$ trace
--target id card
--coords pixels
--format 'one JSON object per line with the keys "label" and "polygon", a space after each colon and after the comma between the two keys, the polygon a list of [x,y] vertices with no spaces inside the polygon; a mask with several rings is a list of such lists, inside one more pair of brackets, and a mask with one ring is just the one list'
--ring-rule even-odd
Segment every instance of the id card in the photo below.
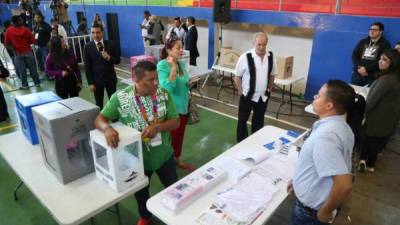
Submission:
{"label": "id card", "polygon": [[35,33],[35,39],[37,40],[39,36],[39,33]]}
{"label": "id card", "polygon": [[161,133],[157,133],[157,135],[153,138],[151,139],[150,144],[153,148],[154,147],[158,146],[162,144],[162,140]]}

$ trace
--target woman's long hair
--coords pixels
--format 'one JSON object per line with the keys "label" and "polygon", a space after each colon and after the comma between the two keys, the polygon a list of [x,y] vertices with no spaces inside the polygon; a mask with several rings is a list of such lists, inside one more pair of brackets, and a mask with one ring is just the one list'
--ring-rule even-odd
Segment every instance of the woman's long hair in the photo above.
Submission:
{"label": "woman's long hair", "polygon": [[340,115],[347,113],[347,122],[351,128],[356,138],[356,142],[358,142],[361,135],[361,126],[365,110],[366,101],[363,96],[356,94],[354,88],[345,82],[340,80],[330,80],[326,83],[327,87],[327,96],[333,103],[337,113]]}
{"label": "woman's long hair", "polygon": [[391,73],[396,73],[399,77],[400,73],[400,53],[395,49],[386,49],[382,54],[391,60],[390,66],[385,70],[380,71],[380,75],[383,75]]}
{"label": "woman's long hair", "polygon": [[56,37],[52,37],[50,43],[50,53],[56,65],[61,65],[62,60],[66,57],[68,53],[67,50],[62,48],[62,42],[63,40],[61,36],[54,36]]}

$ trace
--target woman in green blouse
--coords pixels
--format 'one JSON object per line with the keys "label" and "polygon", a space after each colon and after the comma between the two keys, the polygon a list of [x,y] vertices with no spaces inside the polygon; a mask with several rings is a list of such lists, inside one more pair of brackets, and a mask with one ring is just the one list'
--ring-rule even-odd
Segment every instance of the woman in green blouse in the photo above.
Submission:
{"label": "woman in green blouse", "polygon": [[191,164],[187,164],[180,160],[180,156],[181,156],[183,139],[188,116],[189,92],[189,75],[184,62],[179,60],[183,54],[183,46],[182,41],[174,35],[170,35],[172,36],[166,41],[165,46],[162,52],[161,57],[162,60],[157,64],[157,69],[160,87],[167,89],[171,94],[180,118],[180,126],[175,130],[171,131],[172,143],[174,151],[174,155],[177,166],[191,172],[195,169]]}

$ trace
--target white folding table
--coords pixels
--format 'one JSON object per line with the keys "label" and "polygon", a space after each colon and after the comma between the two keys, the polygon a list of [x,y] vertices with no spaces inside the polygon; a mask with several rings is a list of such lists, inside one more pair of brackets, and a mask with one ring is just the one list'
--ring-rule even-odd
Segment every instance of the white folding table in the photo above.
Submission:
{"label": "white folding table", "polygon": [[[196,220],[200,215],[203,212],[211,205],[217,193],[234,185],[227,179],[226,179],[200,197],[181,211],[179,214],[175,215],[163,206],[161,202],[162,196],[165,190],[155,195],[148,200],[147,205],[148,210],[165,223],[169,225],[178,225],[182,224],[189,225],[198,225]],[[250,151],[255,147],[259,147],[274,140],[286,134],[287,130],[282,129],[272,126],[266,126],[236,145],[226,151],[216,158],[199,168],[199,170],[210,165],[215,165],[216,161],[224,157],[228,157],[233,156],[235,152],[244,149]],[[266,209],[255,221],[252,225],[259,225],[263,224],[271,217],[274,212],[286,198],[288,195],[286,190],[287,182],[281,181],[276,184],[279,190],[267,205]],[[254,164],[242,160],[241,162],[249,166],[255,168]],[[288,166],[294,166],[296,160],[289,160]],[[295,151],[292,147],[291,151]]]}
{"label": "white folding table", "polygon": [[[57,179],[45,166],[40,151],[39,145],[31,145],[26,139],[20,130],[13,133],[0,136],[0,153],[26,186],[49,212],[59,224],[66,225],[79,224],[112,206],[117,204],[125,198],[130,196],[144,187],[148,184],[148,178],[146,177],[133,186],[123,192],[117,193],[96,177],[94,173],[90,174],[65,185],[61,184]],[[118,207],[117,206],[118,221],[120,222]]]}

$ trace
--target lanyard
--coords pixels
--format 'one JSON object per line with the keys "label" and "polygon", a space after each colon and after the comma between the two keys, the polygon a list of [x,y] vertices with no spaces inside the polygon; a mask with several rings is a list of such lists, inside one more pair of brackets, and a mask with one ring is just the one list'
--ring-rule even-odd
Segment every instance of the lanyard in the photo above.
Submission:
{"label": "lanyard", "polygon": [[149,120],[146,110],[142,101],[141,100],[140,96],[136,95],[135,94],[135,99],[137,104],[139,107],[141,113],[145,121],[150,125],[152,124],[153,123],[157,123],[157,97],[156,95],[152,95],[151,100],[152,98],[152,103],[153,119],[152,123]]}

